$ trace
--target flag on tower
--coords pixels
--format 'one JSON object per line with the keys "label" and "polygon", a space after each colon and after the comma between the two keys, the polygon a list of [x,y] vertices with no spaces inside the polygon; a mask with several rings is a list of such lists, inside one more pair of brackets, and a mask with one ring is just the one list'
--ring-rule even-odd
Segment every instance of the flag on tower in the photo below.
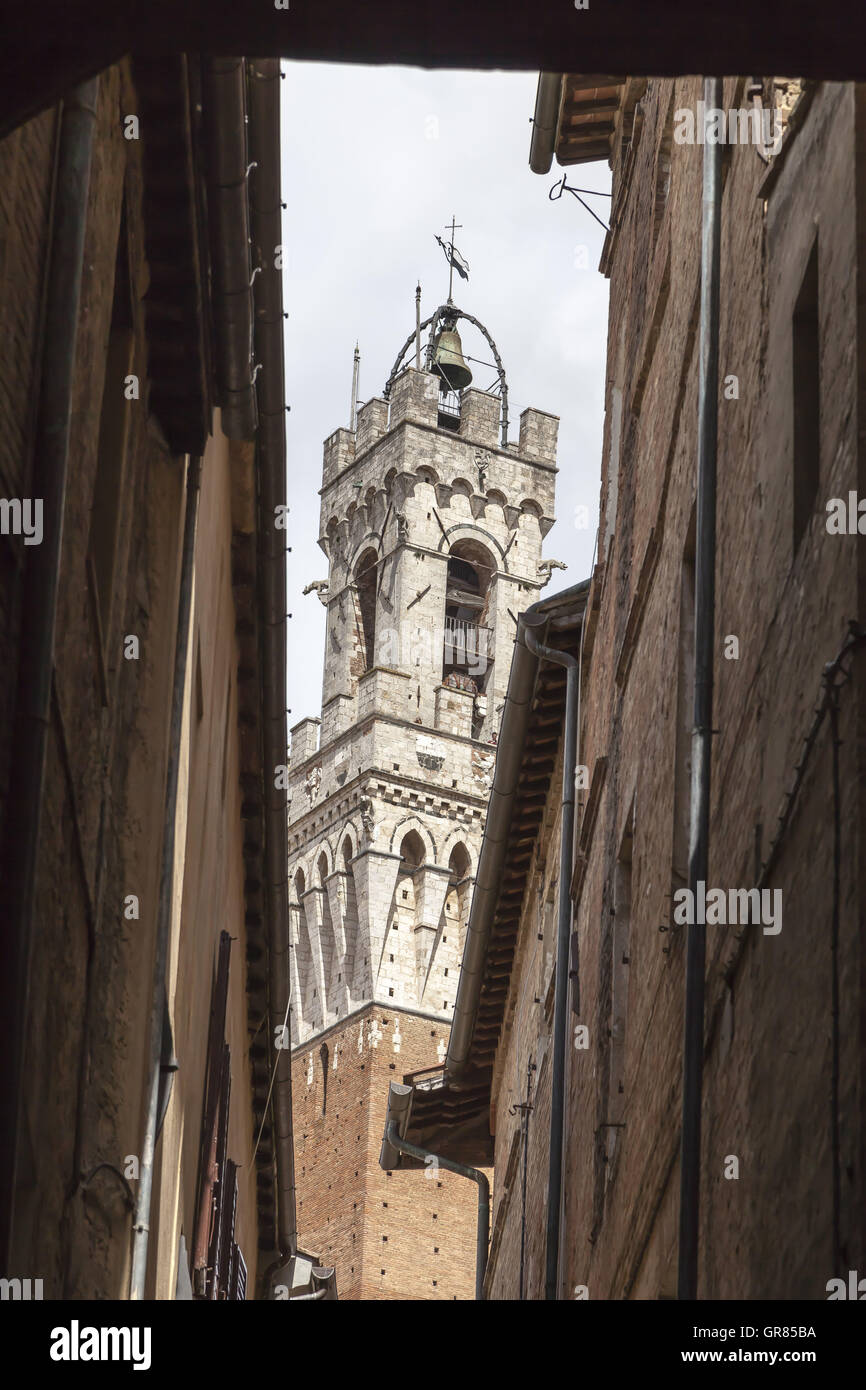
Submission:
{"label": "flag on tower", "polygon": [[442,248],[448,262],[451,266],[457,270],[459,275],[466,281],[469,277],[469,263],[456,249],[453,242],[447,242],[437,235],[436,240]]}

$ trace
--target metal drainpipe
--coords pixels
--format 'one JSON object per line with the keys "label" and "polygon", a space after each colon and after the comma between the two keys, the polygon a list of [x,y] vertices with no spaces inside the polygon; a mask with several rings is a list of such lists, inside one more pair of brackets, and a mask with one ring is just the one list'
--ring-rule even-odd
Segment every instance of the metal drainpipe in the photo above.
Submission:
{"label": "metal drainpipe", "polygon": [[[575,766],[573,784],[575,794],[572,821],[572,865],[569,875],[569,894],[573,867],[573,858],[575,843],[576,801],[576,778],[581,759],[581,722],[584,644],[587,622],[587,615],[584,609],[581,625],[577,680],[577,690],[575,720]],[[571,1010],[579,1014],[580,1006],[579,941],[572,942],[577,932],[576,914],[572,903],[572,919],[569,947],[569,977],[571,983]],[[570,1083],[573,1054],[570,1048],[565,1047],[566,1060],[563,1081],[564,1105],[570,1093]],[[560,1203],[559,1239],[561,1243],[565,1217],[564,1203]],[[562,1272],[561,1267],[558,1273],[557,1300],[562,1297]],[[595,566],[598,538],[597,532],[591,568],[591,573]]]}
{"label": "metal drainpipe", "polygon": [[572,654],[541,645],[531,628],[526,630],[526,644],[540,658],[565,667],[567,675],[561,816],[560,865],[554,1008],[554,1018],[546,1245],[545,1300],[557,1301],[560,1237],[560,1214],[562,1186],[568,982],[571,918],[570,886],[572,877],[575,804],[575,778],[579,676],[579,661]]}
{"label": "metal drainpipe", "polygon": [[[703,158],[702,233],[696,543],[694,713],[691,784],[689,870],[689,888],[696,903],[697,883],[707,881],[709,845],[716,539],[716,473],[717,455],[722,146],[706,143]],[[678,1299],[697,1299],[705,972],[706,924],[695,921],[688,929],[685,994],[678,1271]],[[721,109],[723,91],[721,78],[704,78],[705,110]]]}
{"label": "metal drainpipe", "polygon": [[139,1302],[145,1295],[155,1148],[158,1129],[163,1027],[166,1004],[165,982],[169,943],[174,882],[177,795],[194,569],[194,559],[201,467],[201,459],[192,455],[187,464],[186,503],[179,594],[165,798],[161,869],[149,1034],[148,1076],[146,1090],[147,1106],[134,1225],[130,1299]]}
{"label": "metal drainpipe", "polygon": [[98,78],[77,87],[64,102],[60,127],[55,202],[48,270],[31,491],[43,504],[43,543],[27,549],[21,613],[21,642],[5,836],[3,983],[0,1005],[3,1084],[0,1112],[0,1263],[8,1273],[17,1169],[18,1122],[23,1088],[24,1046],[27,1023],[39,846],[51,711],[57,600],[61,562],[77,340],[92,154],[99,88]]}
{"label": "metal drainpipe", "polygon": [[552,163],[557,132],[562,94],[563,73],[542,72],[539,76],[533,122],[529,163],[533,173],[540,175],[548,173]]}
{"label": "metal drainpipe", "polygon": [[389,1120],[385,1134],[386,1140],[399,1152],[420,1160],[426,1164],[428,1159],[432,1159],[441,1168],[467,1178],[478,1185],[478,1213],[476,1243],[476,1301],[484,1301],[484,1284],[488,1255],[489,1233],[489,1182],[483,1172],[470,1166],[460,1164],[441,1155],[434,1154],[401,1138],[397,1120]]}

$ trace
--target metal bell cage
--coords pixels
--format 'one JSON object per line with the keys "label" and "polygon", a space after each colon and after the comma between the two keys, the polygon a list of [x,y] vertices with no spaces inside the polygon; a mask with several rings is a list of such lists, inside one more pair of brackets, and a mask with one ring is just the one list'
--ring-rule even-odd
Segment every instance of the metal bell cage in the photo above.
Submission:
{"label": "metal bell cage", "polygon": [[461,395],[474,379],[471,370],[463,354],[462,344],[456,325],[461,318],[476,327],[485,338],[492,352],[499,383],[501,401],[500,424],[501,448],[506,449],[508,441],[508,389],[503,364],[494,340],[481,321],[450,303],[440,306],[408,336],[398,356],[384,389],[384,399],[389,400],[394,381],[404,366],[404,360],[412,345],[420,346],[420,333],[429,329],[425,357],[425,367],[440,378],[439,426],[456,430],[459,424]]}

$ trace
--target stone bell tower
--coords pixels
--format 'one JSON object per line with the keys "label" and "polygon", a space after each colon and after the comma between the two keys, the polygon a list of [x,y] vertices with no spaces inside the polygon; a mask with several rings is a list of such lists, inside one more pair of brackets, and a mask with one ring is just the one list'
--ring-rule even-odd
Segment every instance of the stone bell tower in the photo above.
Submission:
{"label": "stone bell tower", "polygon": [[507,389],[495,344],[477,320],[497,360],[497,392],[474,390],[456,324],[463,315],[450,301],[432,316],[424,366],[402,366],[409,339],[382,396],[365,403],[351,429],[340,428],[325,441],[319,542],[329,563],[328,580],[312,583],[328,612],[321,718],[306,718],[292,729],[288,859],[292,928],[292,1006],[300,1235],[303,1245],[336,1267],[341,1298],[472,1298],[475,1196],[463,1179],[440,1173],[431,1187],[430,1231],[414,1229],[424,1218],[406,1185],[429,1174],[402,1175],[392,1185],[377,1164],[388,1081],[441,1063],[447,1043],[518,615],[537,599],[550,574],[540,548],[553,519],[557,417],[529,408],[521,414],[518,444],[507,443]]}

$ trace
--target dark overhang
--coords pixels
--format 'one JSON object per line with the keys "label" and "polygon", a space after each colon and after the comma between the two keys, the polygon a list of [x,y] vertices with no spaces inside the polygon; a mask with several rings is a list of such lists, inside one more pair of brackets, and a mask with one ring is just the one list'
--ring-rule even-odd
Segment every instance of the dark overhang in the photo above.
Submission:
{"label": "dark overhang", "polygon": [[606,74],[541,73],[539,79],[530,146],[530,166],[534,173],[547,174],[555,157],[557,165],[564,166],[600,161],[613,165],[618,143],[631,139],[636,106],[647,87],[647,77],[630,77]]}
{"label": "dark overhang", "polygon": [[145,250],[149,269],[149,284],[144,300],[148,353],[149,409],[159,422],[171,453],[201,455],[209,432],[211,415],[208,308],[202,236],[202,209],[199,201],[200,173],[194,133],[190,76],[186,59],[182,54],[158,60],[140,58],[132,66],[141,132]]}
{"label": "dark overhang", "polygon": [[430,5],[411,5],[402,0],[285,0],[285,9],[268,0],[252,5],[226,0],[75,0],[43,0],[43,4],[17,7],[0,52],[0,134],[54,101],[72,86],[119,60],[124,54],[237,53],[331,62],[392,63],[434,67],[671,75],[797,72],[800,76],[840,80],[866,78],[862,0],[838,0],[835,5],[816,6],[811,0],[730,0],[724,5],[683,4],[683,0],[625,0],[578,9],[570,0],[549,0],[531,6],[520,0],[442,0]]}

